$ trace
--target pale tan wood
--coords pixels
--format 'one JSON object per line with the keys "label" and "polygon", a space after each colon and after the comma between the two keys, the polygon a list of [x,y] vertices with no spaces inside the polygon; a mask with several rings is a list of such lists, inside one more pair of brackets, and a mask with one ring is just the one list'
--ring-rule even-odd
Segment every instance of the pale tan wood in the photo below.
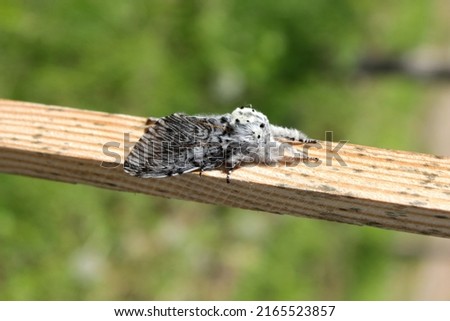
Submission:
{"label": "pale tan wood", "polygon": [[[196,173],[161,179],[141,179],[132,177],[122,172],[123,157],[142,134],[145,126],[145,118],[7,100],[0,100],[0,172],[24,175],[65,182],[86,184],[122,191],[144,193],[163,197],[176,198],[282,214],[288,214],[307,217],[444,237],[450,237],[450,158],[430,155],[347,144],[338,153],[348,166],[340,166],[334,158],[331,166],[312,167],[301,163],[294,167],[279,166],[275,167],[259,166],[243,167],[233,172],[231,185],[226,183],[225,174],[220,171],[209,171],[200,176]],[[325,148],[325,142],[321,142],[323,149],[310,148],[310,156],[318,157],[323,163],[332,156]],[[103,145],[110,143],[117,144],[108,150],[121,155],[120,163],[111,168],[114,158],[103,152]],[[125,144],[124,140],[129,134],[129,142]]]}

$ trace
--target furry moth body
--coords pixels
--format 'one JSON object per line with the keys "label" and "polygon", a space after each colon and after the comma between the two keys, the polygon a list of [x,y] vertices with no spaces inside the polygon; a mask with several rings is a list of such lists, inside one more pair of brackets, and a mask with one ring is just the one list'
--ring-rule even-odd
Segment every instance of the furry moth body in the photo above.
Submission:
{"label": "furry moth body", "polygon": [[244,163],[262,162],[266,164],[272,164],[280,161],[286,148],[299,159],[306,160],[313,160],[303,153],[295,151],[291,145],[286,145],[283,140],[295,141],[306,143],[315,143],[316,141],[307,137],[302,131],[271,125],[265,115],[248,105],[236,108],[232,113],[221,115],[205,115],[191,116],[180,113],[176,113],[159,119],[143,135],[125,160],[124,171],[130,175],[145,178],[159,178],[173,176],[198,170],[202,171],[222,168],[226,170],[228,182],[232,170]]}

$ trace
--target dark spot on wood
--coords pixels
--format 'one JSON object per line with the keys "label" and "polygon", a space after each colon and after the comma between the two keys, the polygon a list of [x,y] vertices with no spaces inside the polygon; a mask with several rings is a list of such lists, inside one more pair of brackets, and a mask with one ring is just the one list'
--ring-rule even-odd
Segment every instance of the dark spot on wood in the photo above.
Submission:
{"label": "dark spot on wood", "polygon": [[118,187],[118,185],[114,183],[108,182],[103,182],[104,185],[112,187]]}
{"label": "dark spot on wood", "polygon": [[434,215],[435,218],[442,219],[449,219],[449,217],[442,215]]}
{"label": "dark spot on wood", "polygon": [[60,112],[64,111],[64,109],[55,107],[49,107],[48,106],[47,111],[51,111],[51,112],[53,111]]}
{"label": "dark spot on wood", "polygon": [[32,136],[35,140],[36,138],[36,140],[41,138],[42,137],[44,136],[41,134],[36,134]]}
{"label": "dark spot on wood", "polygon": [[373,221],[369,221],[365,223],[367,226],[376,227],[382,227],[384,226],[380,223]]}
{"label": "dark spot on wood", "polygon": [[398,204],[394,205],[394,207],[396,210],[405,211],[403,210],[408,210],[409,208],[409,206],[405,205]]}
{"label": "dark spot on wood", "polygon": [[395,160],[391,158],[385,158],[385,160],[389,162],[393,162]]}
{"label": "dark spot on wood", "polygon": [[342,194],[348,198],[352,199],[356,199],[355,195],[354,194],[350,192],[345,192],[347,193]]}
{"label": "dark spot on wood", "polygon": [[423,206],[428,204],[425,202],[417,201],[413,201],[408,203],[414,206]]}
{"label": "dark spot on wood", "polygon": [[94,122],[93,124],[97,126],[102,127],[106,125],[104,123]]}
{"label": "dark spot on wood", "polygon": [[416,169],[409,168],[405,166],[400,166],[399,169],[401,169],[403,171],[411,173],[419,173],[421,172]]}
{"label": "dark spot on wood", "polygon": [[406,216],[404,213],[392,211],[386,211],[385,213],[388,217],[393,218],[395,219],[399,217],[403,217]]}
{"label": "dark spot on wood", "polygon": [[[115,168],[120,166],[120,162],[102,162],[102,165],[100,165],[104,168]],[[77,165],[81,167],[83,167],[86,165],[80,162],[78,162]]]}
{"label": "dark spot on wood", "polygon": [[308,174],[302,173],[301,176],[306,177],[310,177],[310,175]]}
{"label": "dark spot on wood", "polygon": [[437,235],[435,234],[441,235],[442,233],[442,232],[436,229],[429,229],[427,230],[430,234]]}
{"label": "dark spot on wood", "polygon": [[357,155],[361,157],[366,157],[367,155],[363,153],[358,153]]}
{"label": "dark spot on wood", "polygon": [[423,171],[422,173],[426,178],[426,179],[421,181],[422,186],[423,185],[426,185],[432,183],[438,175],[433,173]]}
{"label": "dark spot on wood", "polygon": [[353,169],[353,172],[357,173],[361,173],[364,171],[360,169]]}
{"label": "dark spot on wood", "polygon": [[445,159],[446,157],[439,155],[435,155],[435,158],[438,159]]}
{"label": "dark spot on wood", "polygon": [[371,165],[369,166],[373,169],[377,169],[378,167],[375,165]]}
{"label": "dark spot on wood", "polygon": [[422,172],[424,176],[426,176],[428,180],[433,181],[438,175],[434,173],[424,172]]}
{"label": "dark spot on wood", "polygon": [[350,207],[349,210],[359,213],[361,212],[361,208],[355,207]]}
{"label": "dark spot on wood", "polygon": [[330,192],[335,191],[337,191],[337,189],[333,187],[328,185],[323,184],[319,186],[319,190],[320,189],[324,191]]}

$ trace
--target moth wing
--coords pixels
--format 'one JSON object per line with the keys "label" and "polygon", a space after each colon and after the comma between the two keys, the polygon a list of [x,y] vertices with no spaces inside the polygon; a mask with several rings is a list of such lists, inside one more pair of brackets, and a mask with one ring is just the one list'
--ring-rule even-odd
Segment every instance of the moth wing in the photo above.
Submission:
{"label": "moth wing", "polygon": [[188,116],[184,114],[176,113],[158,120],[154,125],[149,127],[147,131],[141,138],[127,157],[124,164],[124,171],[131,175],[146,178],[158,178],[182,174],[194,171],[200,169],[209,169],[220,167],[223,153],[222,148],[218,141],[225,128],[217,117],[212,117]]}

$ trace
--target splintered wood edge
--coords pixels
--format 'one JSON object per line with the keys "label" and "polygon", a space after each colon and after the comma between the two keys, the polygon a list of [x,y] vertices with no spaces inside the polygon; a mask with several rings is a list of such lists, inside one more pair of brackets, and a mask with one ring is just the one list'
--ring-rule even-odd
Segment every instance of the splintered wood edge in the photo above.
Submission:
{"label": "splintered wood edge", "polygon": [[281,164],[276,167],[257,165],[242,167],[232,173],[231,184],[226,184],[225,175],[222,171],[209,171],[200,176],[196,173],[161,179],[142,179],[129,176],[123,172],[123,160],[144,131],[146,118],[7,100],[0,100],[0,172],[23,175],[64,182],[85,184],[122,191],[142,193],[169,198],[175,198],[281,214],[285,214],[443,237],[450,237],[450,158],[438,156],[348,144],[321,142],[316,145],[295,144],[296,149],[307,150],[310,156],[320,158],[318,163]]}

